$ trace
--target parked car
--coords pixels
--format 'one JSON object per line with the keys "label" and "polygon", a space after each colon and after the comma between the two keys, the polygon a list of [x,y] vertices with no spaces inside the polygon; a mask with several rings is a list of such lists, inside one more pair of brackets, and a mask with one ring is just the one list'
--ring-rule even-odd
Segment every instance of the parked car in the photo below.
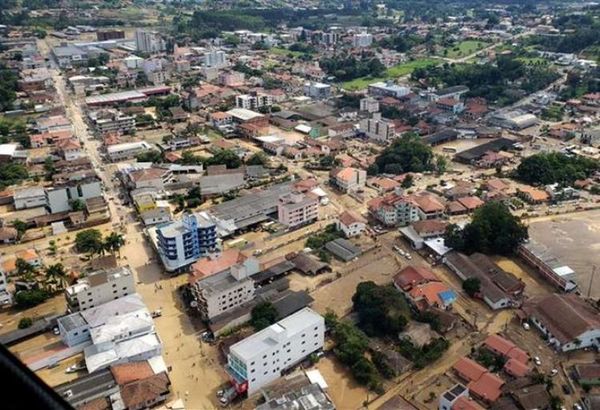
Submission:
{"label": "parked car", "polygon": [[159,309],[151,312],[151,317],[154,318],[161,317],[162,315],[162,311]]}
{"label": "parked car", "polygon": [[541,359],[537,356],[536,355],[533,359],[535,364],[538,366],[542,365],[541,364]]}
{"label": "parked car", "polygon": [[54,335],[60,335],[60,330],[57,326],[52,329]]}
{"label": "parked car", "polygon": [[530,330],[530,326],[529,323],[525,322],[524,321],[523,325],[522,325],[525,330]]}

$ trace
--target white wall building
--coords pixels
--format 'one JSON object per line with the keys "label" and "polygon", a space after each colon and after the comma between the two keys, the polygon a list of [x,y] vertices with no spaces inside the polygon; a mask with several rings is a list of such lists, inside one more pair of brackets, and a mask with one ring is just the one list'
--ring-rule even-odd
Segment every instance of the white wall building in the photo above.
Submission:
{"label": "white wall building", "polygon": [[226,67],[228,64],[227,56],[225,52],[221,50],[214,50],[208,52],[204,54],[204,63],[206,67],[210,67],[219,68]]}
{"label": "white wall building", "polygon": [[367,47],[371,46],[373,42],[373,38],[372,34],[362,32],[364,33],[354,34],[352,38],[352,43],[353,47],[361,47],[359,48]]}
{"label": "white wall building", "polygon": [[22,209],[26,209],[38,207],[46,205],[46,198],[45,193],[43,188],[39,187],[31,187],[15,190],[13,195],[14,207],[18,210]]}
{"label": "white wall building", "polygon": [[152,54],[161,52],[165,51],[166,47],[166,43],[162,38],[159,33],[155,32],[138,29],[135,34],[136,48],[139,51]]}
{"label": "white wall building", "polygon": [[331,93],[331,87],[330,85],[318,82],[308,82],[304,84],[303,91],[304,95],[316,99],[326,99],[330,97]]}
{"label": "white wall building", "polygon": [[374,113],[372,117],[373,118],[360,120],[360,132],[364,132],[367,137],[375,140],[378,142],[386,142],[392,139],[396,136],[394,123],[381,117],[381,113]]}
{"label": "white wall building", "polygon": [[5,273],[0,270],[0,305],[12,304],[12,296],[10,292],[8,291],[7,286],[8,285]]}
{"label": "white wall building", "polygon": [[348,238],[360,235],[366,228],[366,221],[359,215],[354,212],[350,211],[344,211],[338,218],[337,224],[337,228],[343,232],[346,238]]}
{"label": "white wall building", "polygon": [[278,379],[283,371],[295,365],[314,352],[323,347],[325,326],[323,317],[309,308],[304,308],[296,313],[246,338],[230,347],[228,357],[227,370],[238,392],[247,391],[249,396],[257,392],[261,388]]}
{"label": "white wall building", "polygon": [[95,177],[90,178],[90,179],[78,181],[73,181],[67,184],[46,189],[45,193],[46,197],[46,204],[52,214],[54,213],[70,211],[72,202],[78,200],[84,200],[103,196],[101,181]]}
{"label": "white wall building", "polygon": [[263,94],[245,94],[236,96],[236,107],[251,110],[257,110],[262,107],[268,107],[273,105],[273,100],[271,95]]}
{"label": "white wall building", "polygon": [[133,142],[111,145],[106,148],[108,156],[111,161],[116,161],[133,158],[141,153],[149,151],[154,149],[152,145],[145,141],[139,141],[137,142]]}
{"label": "white wall building", "polygon": [[135,293],[135,283],[134,276],[129,267],[119,267],[114,269],[96,271],[83,278],[79,279],[76,283],[70,286],[65,289],[65,296],[67,303],[68,310],[72,312],[93,308],[109,301]]}
{"label": "white wall building", "polygon": [[375,113],[379,111],[379,101],[374,98],[370,97],[366,97],[368,98],[362,98],[360,101],[360,111],[365,111],[371,113]]}

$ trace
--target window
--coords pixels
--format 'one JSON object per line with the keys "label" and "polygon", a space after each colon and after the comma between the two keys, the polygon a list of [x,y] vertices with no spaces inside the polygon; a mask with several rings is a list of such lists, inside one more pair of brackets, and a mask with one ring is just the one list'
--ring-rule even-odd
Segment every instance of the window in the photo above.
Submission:
{"label": "window", "polygon": [[113,294],[116,294],[117,292],[117,290],[115,290],[114,289]]}
{"label": "window", "polygon": [[301,337],[303,337],[303,339],[306,335],[304,332]]}
{"label": "window", "polygon": [[112,286],[113,288],[117,286],[116,284],[112,284]]}
{"label": "window", "polygon": [[122,290],[127,290],[127,287],[123,287]]}
{"label": "window", "polygon": [[255,361],[253,361],[249,364],[252,366],[255,365]]}
{"label": "window", "polygon": [[318,326],[315,326],[314,329],[316,332],[318,330]]}
{"label": "window", "polygon": [[254,378],[250,380],[252,381],[250,382],[254,382],[257,380]]}
{"label": "window", "polygon": [[304,345],[305,343],[305,341],[301,341],[303,342],[300,344]]}
{"label": "window", "polygon": [[254,373],[255,371],[255,369],[251,369],[251,373]]}

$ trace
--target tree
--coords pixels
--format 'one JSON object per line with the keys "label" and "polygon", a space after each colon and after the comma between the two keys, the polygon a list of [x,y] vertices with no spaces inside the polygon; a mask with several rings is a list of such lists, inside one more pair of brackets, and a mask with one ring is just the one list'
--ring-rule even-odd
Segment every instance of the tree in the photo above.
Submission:
{"label": "tree", "polygon": [[32,326],[33,322],[32,318],[28,317],[23,317],[25,318],[21,318],[18,324],[18,329],[24,329],[28,328]]}
{"label": "tree", "polygon": [[27,223],[24,222],[18,219],[14,219],[12,223],[13,227],[17,230],[19,240],[21,239],[23,235],[26,231],[28,227]]}
{"label": "tree", "polygon": [[269,302],[264,302],[255,306],[252,310],[251,315],[251,319],[250,323],[255,329],[257,331],[261,330],[267,327],[276,322],[279,316],[278,312],[273,305]]}
{"label": "tree", "polygon": [[233,151],[228,149],[223,149],[216,153],[213,157],[209,158],[205,161],[206,165],[226,165],[226,169],[232,169],[239,168],[242,164],[242,162],[238,155]]}
{"label": "tree", "polygon": [[575,180],[584,179],[600,169],[600,163],[596,160],[579,156],[570,156],[557,152],[535,154],[523,159],[515,171],[514,177],[526,183],[534,185],[540,184],[543,185],[555,183],[568,184],[573,184]]}
{"label": "tree", "polygon": [[463,281],[462,286],[463,290],[471,297],[473,297],[478,293],[480,292],[481,283],[479,278],[468,278],[467,279]]}
{"label": "tree", "polygon": [[436,155],[435,165],[435,169],[438,174],[443,174],[447,169],[448,160],[442,155]]}
{"label": "tree", "polygon": [[123,235],[115,232],[111,232],[104,240],[104,248],[108,251],[114,254],[118,252],[120,258],[120,249],[124,246],[125,242]]}
{"label": "tree", "polygon": [[31,290],[25,290],[17,292],[15,296],[15,300],[18,306],[22,308],[27,308],[35,306],[40,304],[44,302],[49,296],[46,291],[37,289]]}
{"label": "tree", "polygon": [[408,322],[410,315],[408,306],[404,298],[395,288],[388,286],[380,286],[371,281],[359,283],[352,299],[354,310],[358,313],[359,321],[359,325],[365,332],[368,336],[389,336],[396,337],[404,328]]}
{"label": "tree", "polygon": [[45,267],[45,273],[47,277],[51,283],[58,283],[58,287],[63,287],[67,273],[65,267],[60,263],[56,263]]}
{"label": "tree", "polygon": [[408,188],[412,187],[414,182],[414,177],[411,175],[413,174],[407,174],[404,178],[401,184],[401,187],[404,188]]}
{"label": "tree", "polygon": [[430,171],[434,169],[433,158],[433,154],[431,148],[423,143],[415,134],[407,133],[402,137],[397,139],[378,156],[375,163],[379,172],[394,174],[399,174],[409,172],[417,172]]}
{"label": "tree", "polygon": [[51,156],[47,156],[49,157],[46,157],[44,162],[45,178],[48,180],[52,180],[52,176],[55,174],[56,170],[54,163],[54,162]]}
{"label": "tree", "polygon": [[263,166],[267,165],[268,161],[267,157],[266,156],[263,152],[258,152],[256,153],[255,153],[246,161],[247,165],[263,165]]}
{"label": "tree", "polygon": [[35,274],[37,274],[37,269],[31,264],[21,258],[17,258],[15,262],[16,272],[19,277],[28,282],[32,282],[35,278]]}
{"label": "tree", "polygon": [[71,209],[74,211],[82,211],[86,209],[86,205],[84,201],[83,200],[78,198],[79,199],[72,200],[71,203]]}
{"label": "tree", "polygon": [[103,254],[105,250],[104,245],[102,238],[102,234],[99,230],[95,229],[90,229],[77,233],[75,240],[75,246],[77,251],[81,253],[86,253],[92,255],[99,254]]}
{"label": "tree", "polygon": [[487,254],[511,255],[523,241],[528,238],[528,230],[518,217],[513,215],[504,203],[497,201],[491,201],[475,211],[471,222],[461,229],[455,225],[451,225],[446,229],[445,239],[448,246],[458,251],[468,253],[481,252]]}

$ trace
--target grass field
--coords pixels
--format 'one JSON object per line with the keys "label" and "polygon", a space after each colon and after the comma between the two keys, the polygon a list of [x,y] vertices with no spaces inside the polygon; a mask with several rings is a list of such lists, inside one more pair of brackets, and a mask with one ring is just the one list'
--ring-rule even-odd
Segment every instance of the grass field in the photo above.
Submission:
{"label": "grass field", "polygon": [[490,43],[484,41],[472,40],[466,40],[459,43],[454,46],[446,48],[441,54],[445,57],[454,59],[464,57],[474,53],[484,48],[489,47]]}
{"label": "grass field", "polygon": [[438,64],[439,60],[428,58],[423,58],[396,65],[387,69],[384,76],[378,77],[362,77],[342,83],[342,87],[347,90],[352,91],[364,89],[370,84],[376,82],[388,79],[400,77],[410,74],[416,69],[426,67],[426,66]]}
{"label": "grass field", "polygon": [[291,55],[294,57],[298,57],[304,54],[304,53],[296,51],[292,51],[284,48],[277,47],[273,47],[269,49],[269,52],[276,55],[286,56]]}

